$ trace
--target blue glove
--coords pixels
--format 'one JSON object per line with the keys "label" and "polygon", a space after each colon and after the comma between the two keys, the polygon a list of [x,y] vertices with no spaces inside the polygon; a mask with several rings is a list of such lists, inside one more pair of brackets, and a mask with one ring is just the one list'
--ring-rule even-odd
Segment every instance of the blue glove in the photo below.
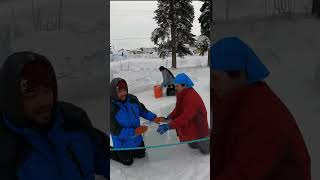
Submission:
{"label": "blue glove", "polygon": [[157,130],[157,132],[161,134],[162,135],[163,134],[170,129],[169,125],[167,124],[162,124],[161,126],[160,124]]}

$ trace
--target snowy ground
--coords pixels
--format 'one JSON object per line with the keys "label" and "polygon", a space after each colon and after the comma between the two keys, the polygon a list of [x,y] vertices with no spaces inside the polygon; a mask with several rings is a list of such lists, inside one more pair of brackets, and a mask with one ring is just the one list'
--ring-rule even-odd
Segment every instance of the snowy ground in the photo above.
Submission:
{"label": "snowy ground", "polygon": [[[157,149],[147,149],[147,158],[135,160],[133,166],[127,167],[115,161],[111,160],[111,179],[124,180],[129,179],[149,180],[151,176],[153,180],[174,179],[199,180],[208,180],[210,177],[210,155],[203,155],[196,150],[189,149],[187,145],[177,145],[175,146],[165,147]],[[110,66],[110,79],[118,77],[124,78],[127,82],[129,87],[129,92],[137,96],[142,103],[150,110],[160,116],[166,116],[170,113],[174,106],[176,101],[176,97],[164,97],[157,99],[153,97],[153,86],[162,82],[162,78],[161,73],[158,69],[160,65],[171,67],[170,59],[166,60],[141,58],[143,59],[129,59],[122,61],[112,62]],[[178,68],[172,71],[174,75],[183,72],[189,75],[194,82],[196,91],[200,94],[204,102],[208,112],[210,108],[210,95],[209,91],[210,85],[209,69],[207,66],[207,56],[190,56],[183,59],[178,59]],[[156,126],[150,128],[145,135],[145,139],[146,145],[159,145],[163,143],[176,142],[176,135],[174,131],[162,136],[156,133]],[[167,140],[172,137],[171,141]]]}
{"label": "snowy ground", "polygon": [[[312,160],[312,179],[316,180],[320,179],[320,158],[319,154],[320,150],[319,136],[320,102],[320,91],[319,87],[320,81],[319,74],[320,54],[318,48],[320,45],[320,37],[317,32],[320,32],[320,21],[308,16],[300,16],[282,17],[276,17],[261,19],[250,18],[240,20],[227,24],[219,24],[215,25],[216,29],[216,39],[227,36],[237,36],[249,43],[268,67],[271,72],[271,74],[267,81],[273,90],[277,93],[293,114],[303,134],[309,150]],[[314,77],[318,75],[317,79]]]}

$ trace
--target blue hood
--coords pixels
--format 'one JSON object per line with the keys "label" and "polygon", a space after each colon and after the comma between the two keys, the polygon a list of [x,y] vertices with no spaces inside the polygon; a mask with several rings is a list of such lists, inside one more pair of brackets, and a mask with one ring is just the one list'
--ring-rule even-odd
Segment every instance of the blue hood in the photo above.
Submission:
{"label": "blue hood", "polygon": [[187,88],[190,88],[194,86],[194,84],[190,78],[184,73],[182,73],[178,74],[175,78],[174,83],[177,84],[185,84]]}
{"label": "blue hood", "polygon": [[237,37],[227,37],[229,38],[224,38],[220,40],[213,45],[210,50],[211,60],[210,58],[211,64],[210,63],[211,69],[218,70],[238,70],[245,71],[247,75],[247,79],[249,83],[252,83],[263,80],[270,74],[268,70],[254,52],[250,47]]}

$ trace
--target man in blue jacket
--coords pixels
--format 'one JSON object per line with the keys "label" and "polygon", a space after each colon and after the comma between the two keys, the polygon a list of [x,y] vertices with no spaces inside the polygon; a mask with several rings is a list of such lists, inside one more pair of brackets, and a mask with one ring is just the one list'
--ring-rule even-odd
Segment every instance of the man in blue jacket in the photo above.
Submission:
{"label": "man in blue jacket", "polygon": [[50,62],[44,56],[31,52],[19,52],[13,54],[7,58],[2,67],[0,76],[1,80],[0,93],[1,97],[0,127],[0,180],[94,180],[96,174],[101,175],[109,180],[109,153],[108,149],[109,140],[107,136],[102,132],[93,127],[85,111],[71,104],[58,101],[57,83],[54,70]]}
{"label": "man in blue jacket", "polygon": [[[111,83],[111,134],[114,148],[127,148],[144,147],[144,144],[142,134],[147,131],[148,127],[140,125],[140,117],[154,122],[158,124],[165,119],[158,117],[153,113],[147,110],[145,106],[140,102],[139,102],[138,98],[131,94],[128,94],[128,87],[126,81],[120,78],[114,78]],[[145,157],[145,149],[138,149],[134,150],[129,150],[111,151],[111,158],[116,161],[120,162],[125,165],[132,165],[135,158],[141,158]]]}

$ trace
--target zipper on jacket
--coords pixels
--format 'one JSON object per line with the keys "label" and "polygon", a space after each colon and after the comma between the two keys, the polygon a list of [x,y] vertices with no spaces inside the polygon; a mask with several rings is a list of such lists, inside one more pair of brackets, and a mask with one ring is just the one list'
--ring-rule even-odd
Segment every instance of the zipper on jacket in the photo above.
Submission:
{"label": "zipper on jacket", "polygon": [[69,156],[72,161],[74,162],[78,169],[80,173],[81,177],[86,177],[84,172],[82,168],[81,167],[80,161],[78,159],[72,148],[72,145],[68,145],[66,149]]}

